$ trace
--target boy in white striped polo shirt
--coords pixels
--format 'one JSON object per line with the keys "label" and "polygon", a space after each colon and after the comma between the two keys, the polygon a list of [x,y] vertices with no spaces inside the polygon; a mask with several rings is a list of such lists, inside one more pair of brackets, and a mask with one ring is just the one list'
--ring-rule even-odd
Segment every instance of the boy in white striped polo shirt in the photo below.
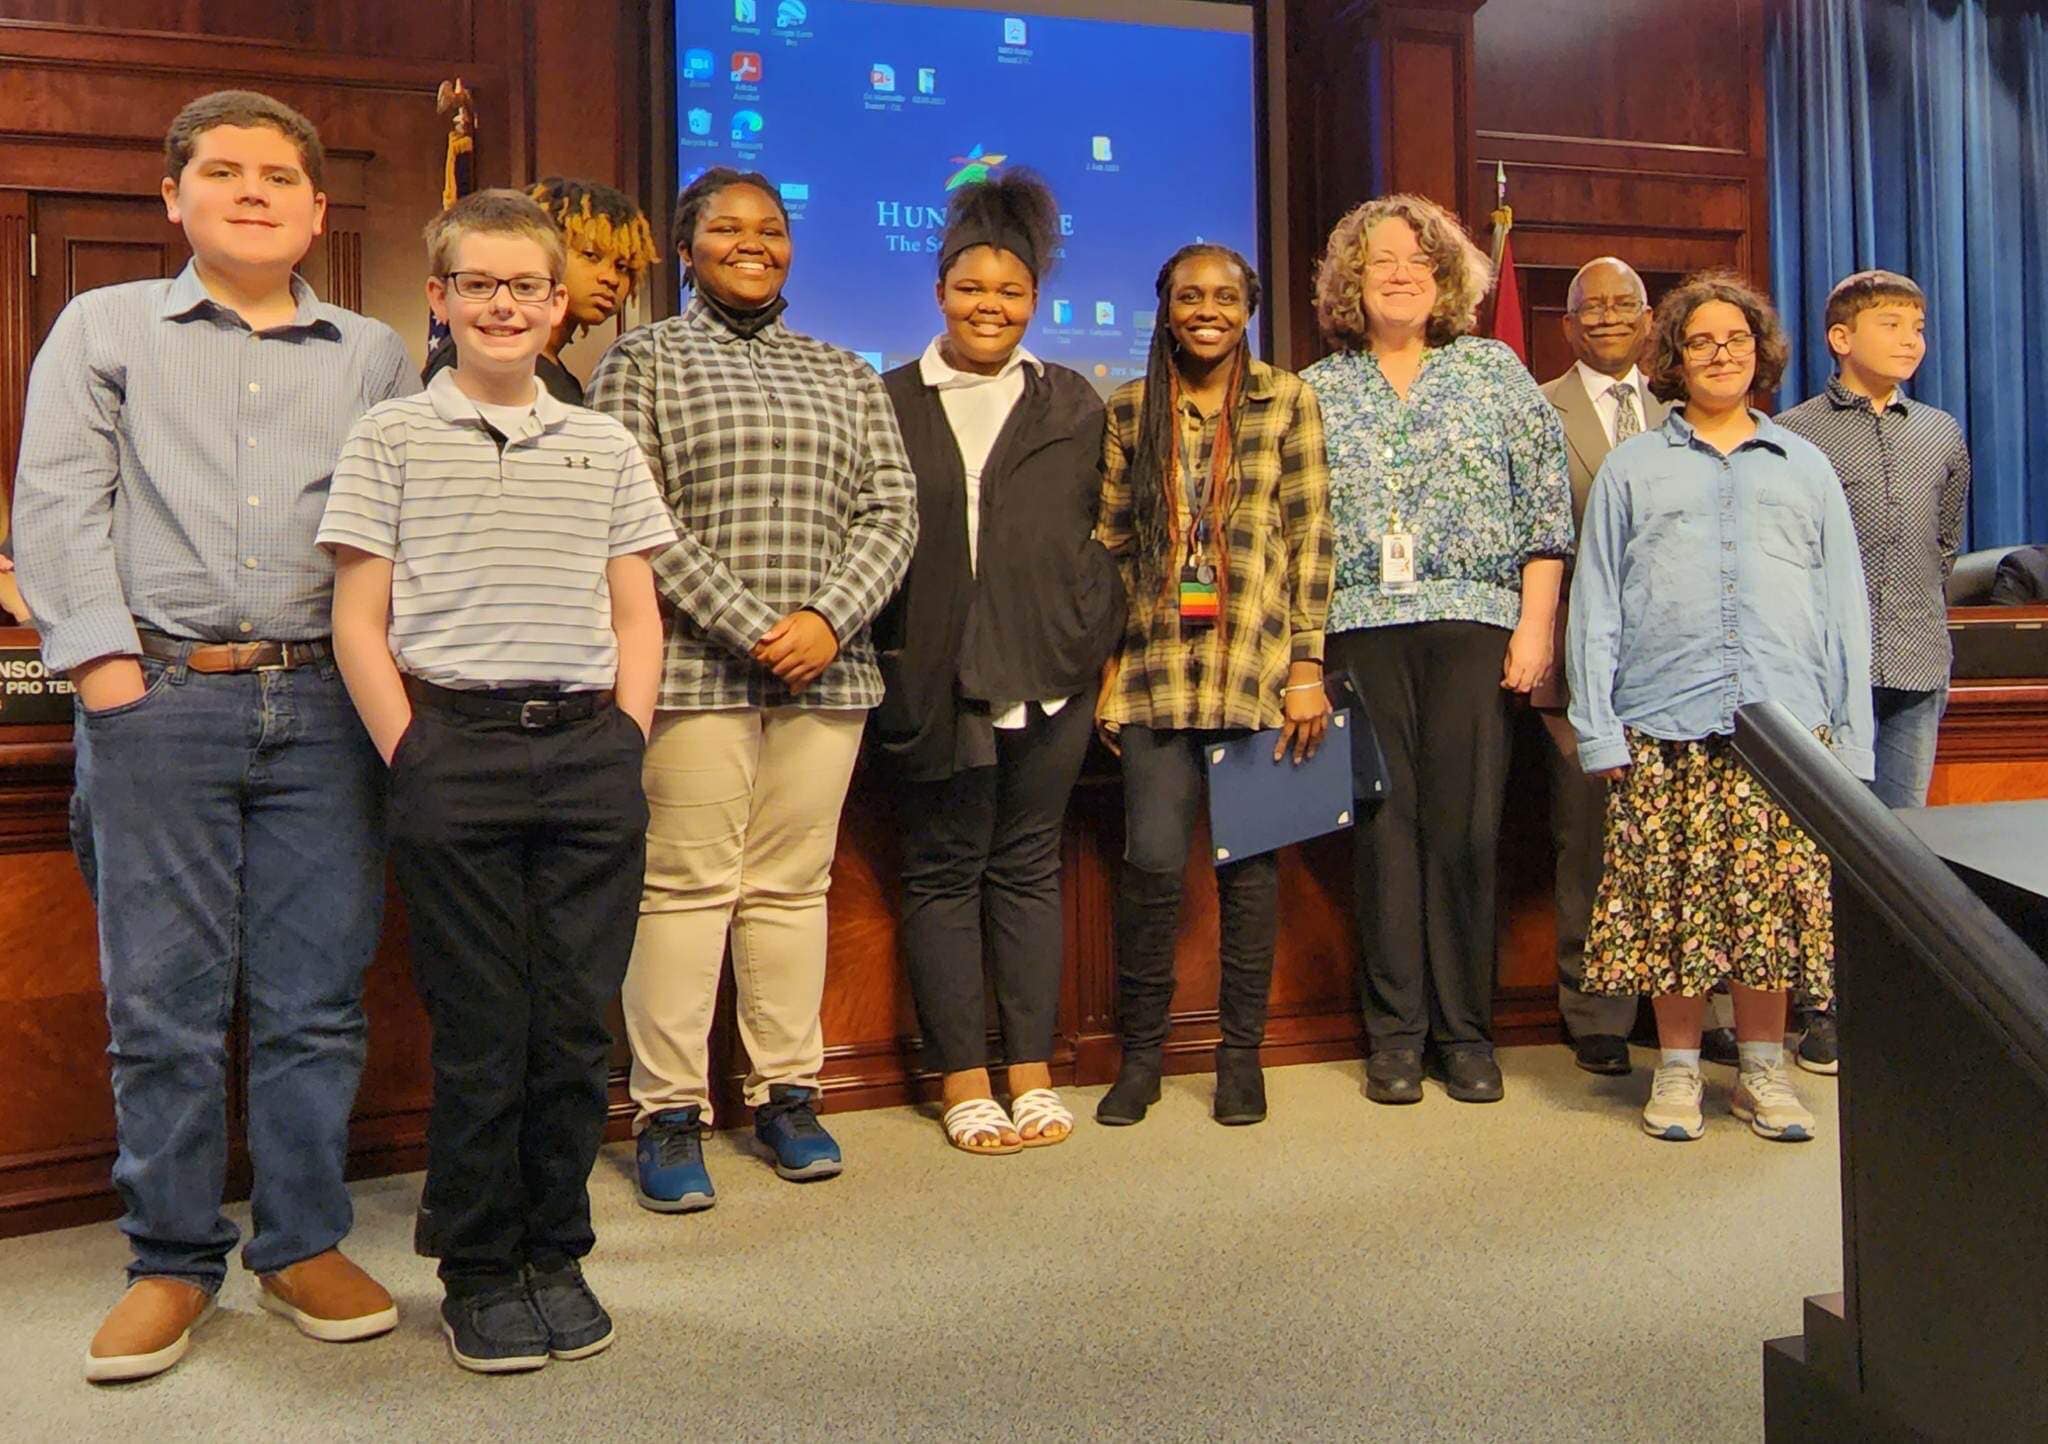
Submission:
{"label": "boy in white striped polo shirt", "polygon": [[566,307],[563,241],[545,211],[516,191],[484,191],[460,201],[427,227],[430,305],[448,322],[461,359],[421,395],[371,408],[348,437],[318,539],[336,553],[335,650],[351,695],[391,773],[393,862],[408,908],[416,979],[430,1018],[435,1086],[425,1199],[441,1261],[443,1327],[457,1363],[478,1372],[511,1372],[596,1353],[612,1342],[612,1322],[583,1279],[578,1262],[594,1245],[586,1186],[605,1124],[610,1037],[604,1017],[631,955],[648,823],[640,769],[661,663],[662,629],[648,557],[677,536],[637,445],[616,421],[557,401],[535,382],[536,359]]}

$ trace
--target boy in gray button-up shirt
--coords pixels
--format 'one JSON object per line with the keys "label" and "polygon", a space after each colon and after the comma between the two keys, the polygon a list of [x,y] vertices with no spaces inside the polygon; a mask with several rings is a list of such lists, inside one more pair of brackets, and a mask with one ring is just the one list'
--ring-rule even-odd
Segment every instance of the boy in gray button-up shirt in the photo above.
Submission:
{"label": "boy in gray button-up shirt", "polygon": [[350,424],[375,401],[413,390],[407,351],[389,327],[322,303],[293,271],[323,224],[322,147],[305,117],[262,94],[221,91],[188,104],[168,132],[163,198],[195,257],[179,276],[85,292],[61,313],[32,370],[14,506],[18,563],[49,665],[77,688],[75,846],[96,898],[119,1148],[114,1174],[133,1251],[128,1288],[90,1345],[85,1372],[94,1381],[144,1377],[175,1365],[220,1285],[239,1231],[220,1210],[226,1159],[226,1027],[239,985],[249,1016],[248,1134],[256,1225],[243,1259],[260,1277],[260,1303],[323,1341],[367,1338],[396,1324],[391,1296],[337,1250],[353,1219],[343,1180],[348,1124],[365,1051],[361,982],[379,935],[384,872],[379,761],[350,704],[327,643],[333,565],[314,543],[333,465]]}

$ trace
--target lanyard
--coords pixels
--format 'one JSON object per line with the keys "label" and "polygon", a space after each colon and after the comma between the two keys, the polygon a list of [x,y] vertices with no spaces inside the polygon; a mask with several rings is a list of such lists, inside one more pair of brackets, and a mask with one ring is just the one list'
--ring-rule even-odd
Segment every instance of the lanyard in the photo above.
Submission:
{"label": "lanyard", "polygon": [[1197,465],[1197,453],[1190,447],[1189,432],[1184,416],[1176,418],[1178,453],[1185,497],[1190,520],[1189,532],[1194,551],[1198,556],[1206,547],[1209,531],[1209,519],[1206,509],[1210,495],[1216,484],[1216,474],[1220,460],[1220,446],[1212,446],[1206,467]]}

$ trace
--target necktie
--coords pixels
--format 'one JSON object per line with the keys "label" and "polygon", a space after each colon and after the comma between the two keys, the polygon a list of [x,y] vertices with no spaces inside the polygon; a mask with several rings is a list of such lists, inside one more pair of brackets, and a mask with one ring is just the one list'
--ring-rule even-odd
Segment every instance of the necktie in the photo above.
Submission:
{"label": "necktie", "polygon": [[1635,388],[1631,383],[1621,382],[1611,387],[1611,395],[1616,399],[1616,413],[1615,434],[1617,443],[1641,432],[1643,428],[1641,416],[1635,397]]}

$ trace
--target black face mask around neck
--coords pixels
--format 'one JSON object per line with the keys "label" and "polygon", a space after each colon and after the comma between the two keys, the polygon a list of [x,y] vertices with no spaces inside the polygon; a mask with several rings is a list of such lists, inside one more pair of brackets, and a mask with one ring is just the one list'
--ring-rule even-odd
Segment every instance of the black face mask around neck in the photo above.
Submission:
{"label": "black face mask around neck", "polygon": [[719,298],[700,285],[696,290],[697,297],[712,314],[733,333],[744,339],[752,339],[776,320],[788,306],[787,297],[779,294],[771,301],[762,306],[749,309],[739,308]]}

